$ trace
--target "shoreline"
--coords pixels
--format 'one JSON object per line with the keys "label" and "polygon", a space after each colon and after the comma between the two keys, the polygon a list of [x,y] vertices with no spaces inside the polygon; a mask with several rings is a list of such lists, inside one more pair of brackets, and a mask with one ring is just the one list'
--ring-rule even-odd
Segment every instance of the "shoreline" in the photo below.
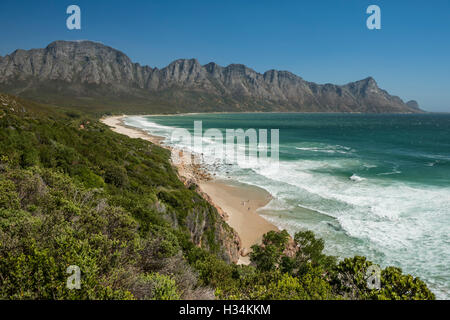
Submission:
{"label": "shoreline", "polygon": [[[271,201],[272,197],[270,193],[264,189],[238,182],[234,183],[226,180],[214,179],[201,165],[181,162],[183,163],[177,164],[171,163],[176,167],[181,180],[187,185],[194,183],[198,186],[199,192],[203,197],[207,201],[216,208],[222,217],[236,232],[240,239],[241,244],[240,253],[240,257],[237,264],[250,264],[249,254],[252,245],[261,243],[263,235],[270,231],[277,231],[280,229],[257,213],[258,210],[264,207]],[[164,137],[156,136],[150,134],[138,128],[128,126],[123,123],[123,119],[126,115],[120,116],[110,116],[99,119],[102,123],[110,127],[114,132],[126,135],[132,138],[138,138],[149,141],[173,152],[183,152],[180,150],[176,150],[170,147],[163,145]]]}
{"label": "shoreline", "polygon": [[198,184],[201,192],[206,194],[211,200],[211,204],[225,213],[225,220],[237,233],[241,241],[241,245],[240,258],[237,264],[249,264],[250,260],[249,255],[252,245],[261,243],[263,235],[270,231],[280,231],[277,227],[257,213],[259,209],[263,208],[271,201],[272,197],[270,193],[261,188],[240,183],[231,183],[225,180],[213,179],[215,180],[203,181]]}

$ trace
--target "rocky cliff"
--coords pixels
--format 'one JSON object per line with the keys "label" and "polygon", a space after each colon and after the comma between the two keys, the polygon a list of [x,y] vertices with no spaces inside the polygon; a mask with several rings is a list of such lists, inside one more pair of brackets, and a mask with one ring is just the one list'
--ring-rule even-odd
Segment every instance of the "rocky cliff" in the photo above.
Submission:
{"label": "rocky cliff", "polygon": [[407,105],[398,97],[391,95],[379,88],[375,80],[371,77],[344,85],[326,84],[322,85],[307,81],[287,71],[271,70],[261,74],[243,65],[235,64],[223,67],[213,63],[202,65],[195,59],[179,59],[161,69],[144,66],[132,62],[124,53],[102,44],[88,41],[71,42],[65,41],[55,41],[43,49],[17,50],[11,54],[0,58],[0,90],[38,99],[47,102],[69,105],[97,105],[108,106],[112,108],[126,104],[144,111],[153,112],[218,111],[288,111],[311,112],[419,112],[418,108]]}

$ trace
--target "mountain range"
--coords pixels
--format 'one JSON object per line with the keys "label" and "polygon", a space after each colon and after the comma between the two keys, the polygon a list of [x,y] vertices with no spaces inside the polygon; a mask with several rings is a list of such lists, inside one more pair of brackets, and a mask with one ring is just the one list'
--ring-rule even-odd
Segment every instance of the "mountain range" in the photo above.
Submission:
{"label": "mountain range", "polygon": [[0,91],[34,99],[42,102],[72,107],[93,108],[100,111],[143,112],[162,112],[166,113],[230,111],[235,112],[257,111],[302,112],[353,112],[376,113],[412,113],[421,112],[417,103],[413,101],[405,102],[380,88],[372,77],[342,85],[328,84],[318,84],[307,81],[288,71],[270,70],[262,74],[240,64],[234,64],[224,67],[212,62],[202,66],[196,59],[179,59],[160,69],[133,63],[130,58],[120,51],[97,42],[87,41],[56,41],[41,49],[19,50],[0,58]]}

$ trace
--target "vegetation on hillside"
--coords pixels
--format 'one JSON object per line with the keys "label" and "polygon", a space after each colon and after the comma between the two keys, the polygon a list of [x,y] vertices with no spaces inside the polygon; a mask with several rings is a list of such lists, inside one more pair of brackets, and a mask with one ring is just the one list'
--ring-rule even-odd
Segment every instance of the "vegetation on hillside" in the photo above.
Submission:
{"label": "vegetation on hillside", "polygon": [[[236,247],[233,230],[222,220],[216,209],[193,190],[185,187],[170,164],[168,151],[148,142],[116,134],[95,119],[86,118],[79,113],[37,104],[6,95],[0,95],[0,299],[298,299],[434,299],[433,295],[422,281],[390,266],[381,272],[381,290],[370,290],[367,286],[366,271],[372,263],[363,257],[356,257],[339,262],[323,253],[324,242],[308,231],[297,233],[293,241],[299,249],[294,255],[285,253],[289,238],[286,232],[271,232],[265,235],[263,244],[253,247],[252,266],[238,266],[231,263]],[[78,266],[81,271],[81,289],[68,290],[68,266]]]}

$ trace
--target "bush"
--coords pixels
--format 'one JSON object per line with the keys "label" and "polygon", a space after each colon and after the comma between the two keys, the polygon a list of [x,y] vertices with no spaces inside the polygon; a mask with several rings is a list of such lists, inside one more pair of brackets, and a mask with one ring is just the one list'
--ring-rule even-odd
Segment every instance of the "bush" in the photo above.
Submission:
{"label": "bush", "polygon": [[147,274],[140,276],[137,286],[135,290],[137,296],[142,299],[147,300],[178,300],[181,298],[177,292],[176,282],[171,277],[163,275],[156,273],[151,274]]}
{"label": "bush", "polygon": [[334,283],[337,288],[343,295],[353,299],[370,299],[383,300],[387,299],[402,300],[420,299],[435,300],[434,294],[429,290],[424,282],[418,278],[415,278],[410,275],[403,275],[401,269],[393,267],[388,267],[381,271],[380,284],[380,289],[369,289],[367,282],[367,271],[370,266],[375,265],[364,257],[356,256],[353,258],[347,258],[338,264],[334,278]]}
{"label": "bush", "polygon": [[275,270],[281,262],[282,254],[286,247],[289,237],[289,235],[286,230],[279,232],[271,231],[267,233],[263,236],[263,245],[261,246],[255,245],[251,247],[252,249],[250,256],[251,261],[255,264],[257,268],[263,271],[268,271]]}
{"label": "bush", "polygon": [[284,272],[294,273],[300,276],[303,274],[307,273],[311,265],[315,267],[322,266],[326,270],[331,270],[335,265],[336,261],[335,257],[330,256],[323,254],[324,244],[323,239],[317,239],[312,231],[304,231],[300,232],[297,232],[294,237],[294,241],[298,249],[294,257],[283,257],[281,268]]}
{"label": "bush", "polygon": [[0,176],[0,208],[17,209],[20,207],[20,201],[19,196],[16,190],[15,184],[12,181],[3,179]]}
{"label": "bush", "polygon": [[128,178],[126,170],[122,167],[118,165],[111,164],[106,166],[105,167],[104,171],[105,169],[104,178],[106,183],[109,183],[114,185],[119,188],[128,185]]}

